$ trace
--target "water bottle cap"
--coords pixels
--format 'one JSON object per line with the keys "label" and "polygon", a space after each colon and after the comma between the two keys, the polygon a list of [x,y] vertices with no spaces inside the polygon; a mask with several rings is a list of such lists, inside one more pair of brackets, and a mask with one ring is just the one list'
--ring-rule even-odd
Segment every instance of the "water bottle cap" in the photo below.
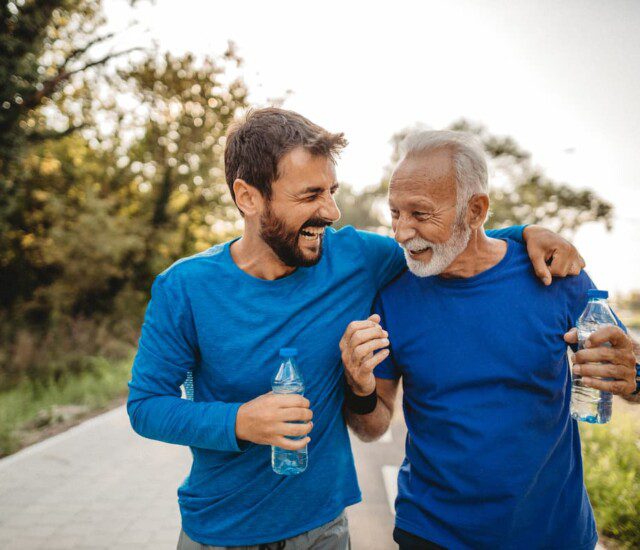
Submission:
{"label": "water bottle cap", "polygon": [[298,353],[298,352],[297,348],[281,348],[280,351],[280,357],[283,358],[296,357]]}
{"label": "water bottle cap", "polygon": [[587,295],[589,299],[596,298],[602,299],[606,299],[610,296],[607,290],[590,289],[587,291]]}

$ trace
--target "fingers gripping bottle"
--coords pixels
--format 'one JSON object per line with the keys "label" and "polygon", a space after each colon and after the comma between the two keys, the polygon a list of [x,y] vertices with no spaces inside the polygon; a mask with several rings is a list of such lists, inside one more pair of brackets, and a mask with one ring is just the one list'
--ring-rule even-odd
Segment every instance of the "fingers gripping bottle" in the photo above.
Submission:
{"label": "fingers gripping bottle", "polygon": [[[571,407],[571,417],[584,422],[601,424],[609,422],[612,414],[612,393],[606,392],[584,386],[581,382],[581,376],[573,375],[572,382]],[[578,350],[583,349],[587,338],[594,332],[603,326],[608,325],[617,326],[617,321],[607,302],[608,291],[591,289],[588,293],[588,304],[576,323],[578,334]]]}
{"label": "fingers gripping bottle", "polygon": [[[303,395],[305,388],[303,379],[295,361],[297,354],[297,348],[282,348],[280,351],[281,364],[277,372],[272,381],[272,389],[275,394],[296,394]],[[282,475],[295,475],[301,473],[307,469],[308,457],[307,445],[299,450],[288,450],[272,446],[272,467],[275,473]],[[301,439],[305,436],[286,436],[294,440]]]}

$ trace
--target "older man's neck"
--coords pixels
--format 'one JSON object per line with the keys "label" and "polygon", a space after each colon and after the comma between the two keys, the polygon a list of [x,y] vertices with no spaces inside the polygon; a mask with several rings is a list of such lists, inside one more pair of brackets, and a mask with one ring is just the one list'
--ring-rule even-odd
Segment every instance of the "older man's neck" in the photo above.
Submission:
{"label": "older man's neck", "polygon": [[450,278],[468,278],[483,272],[498,264],[505,256],[507,249],[507,245],[505,241],[487,237],[482,227],[472,231],[468,245],[462,253],[456,258],[452,264],[440,274],[441,277]]}

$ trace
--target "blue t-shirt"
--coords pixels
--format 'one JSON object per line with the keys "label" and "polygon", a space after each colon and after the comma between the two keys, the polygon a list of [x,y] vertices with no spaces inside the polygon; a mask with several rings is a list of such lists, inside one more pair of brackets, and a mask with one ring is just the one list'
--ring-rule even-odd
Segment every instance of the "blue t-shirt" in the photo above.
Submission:
{"label": "blue t-shirt", "polygon": [[[286,277],[271,281],[255,278],[238,268],[230,253],[230,243],[220,244],[198,255],[181,260],[155,279],[133,368],[128,407],[132,427],[142,436],[191,447],[194,461],[189,475],[178,491],[183,529],[193,539],[204,544],[224,546],[251,545],[285,539],[322,525],[338,516],[345,507],[361,500],[348,436],[342,412],[344,378],[338,342],[350,321],[367,318],[375,294],[405,267],[404,255],[393,239],[347,227],[339,231],[326,229],[322,260],[313,267],[298,269]],[[298,347],[298,363],[306,384],[305,394],[314,413],[307,471],[297,476],[279,476],[270,469],[270,447],[237,442],[235,435],[235,419],[239,405],[271,390],[271,379],[280,364],[278,354],[281,347]],[[193,381],[193,400],[181,399],[181,386],[190,375]],[[522,227],[513,227],[496,233],[522,239]]]}
{"label": "blue t-shirt", "polygon": [[451,549],[560,548],[564,550],[593,548],[597,539],[594,518],[584,485],[578,427],[570,417],[570,376],[563,334],[574,325],[587,302],[587,290],[594,287],[586,273],[556,280],[547,288],[536,278],[524,246],[507,239],[507,254],[497,265],[471,278],[417,277],[406,271],[383,290],[373,306],[390,336],[391,354],[375,371],[376,378],[403,379],[403,408],[408,429],[405,459],[399,473],[396,523],[397,527]]}

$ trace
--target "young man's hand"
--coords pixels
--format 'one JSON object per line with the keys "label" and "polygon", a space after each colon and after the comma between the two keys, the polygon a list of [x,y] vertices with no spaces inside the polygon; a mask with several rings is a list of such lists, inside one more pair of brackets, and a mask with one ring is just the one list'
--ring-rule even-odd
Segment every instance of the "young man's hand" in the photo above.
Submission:
{"label": "young man's hand", "polygon": [[376,351],[389,345],[388,334],[380,325],[380,316],[376,314],[363,321],[354,321],[349,324],[340,342],[340,346],[347,382],[355,394],[362,396],[370,395],[376,389],[376,382],[373,372],[376,366],[382,362],[389,354],[389,349],[384,349],[376,354]]}
{"label": "young man's hand", "polygon": [[[314,425],[311,421],[313,414],[309,407],[309,400],[298,394],[281,394],[269,393],[260,396],[242,405],[238,410],[235,429],[237,439],[264,445],[272,445],[288,450],[300,450],[310,441],[310,437],[306,437]],[[292,437],[302,437],[302,439],[288,439]]]}
{"label": "young man's hand", "polygon": [[553,276],[562,277],[569,275],[578,275],[585,266],[584,260],[575,247],[569,242],[555,233],[540,226],[530,225],[523,230],[523,238],[526,244],[528,253],[537,275],[546,286],[550,285]]}

